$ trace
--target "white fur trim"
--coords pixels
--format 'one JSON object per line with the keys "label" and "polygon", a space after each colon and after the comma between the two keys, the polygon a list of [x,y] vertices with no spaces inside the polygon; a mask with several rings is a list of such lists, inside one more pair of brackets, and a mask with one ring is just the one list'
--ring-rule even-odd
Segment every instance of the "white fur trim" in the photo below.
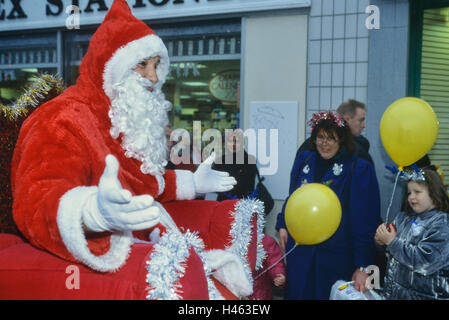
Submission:
{"label": "white fur trim", "polygon": [[210,269],[215,270],[212,275],[235,295],[238,297],[242,297],[250,295],[253,291],[252,284],[248,279],[243,265],[239,258],[234,254],[228,251],[220,250],[212,250],[204,252],[204,257],[206,261],[206,264]]}
{"label": "white fur trim", "polygon": [[151,243],[155,244],[159,242],[161,236],[160,233],[160,229],[158,228],[156,228],[150,233],[149,238]]}
{"label": "white fur trim", "polygon": [[91,187],[76,187],[68,191],[61,197],[57,214],[57,222],[60,234],[67,249],[73,256],[77,260],[95,270],[102,272],[110,272],[115,271],[121,267],[127,259],[131,249],[132,239],[132,232],[117,232],[111,235],[110,240],[110,248],[108,252],[101,256],[97,256],[91,253],[87,245],[87,241],[82,226],[82,212],[85,204],[90,196],[98,191],[97,187],[93,186]]}
{"label": "white fur trim", "polygon": [[108,97],[112,100],[113,98],[113,92],[112,88],[113,84],[120,82],[125,74],[136,67],[138,63],[147,58],[158,56],[160,57],[160,62],[156,72],[160,83],[164,83],[169,70],[169,61],[168,52],[162,40],[156,34],[152,34],[130,42],[116,51],[106,64],[103,76],[103,88]]}
{"label": "white fur trim", "polygon": [[165,188],[165,182],[164,177],[160,174],[154,174],[155,179],[156,178],[158,185],[158,195],[161,195],[163,192]]}
{"label": "white fur trim", "polygon": [[195,186],[192,172],[188,170],[175,170],[176,176],[176,190],[177,200],[190,200],[195,198],[196,194],[195,190]]}

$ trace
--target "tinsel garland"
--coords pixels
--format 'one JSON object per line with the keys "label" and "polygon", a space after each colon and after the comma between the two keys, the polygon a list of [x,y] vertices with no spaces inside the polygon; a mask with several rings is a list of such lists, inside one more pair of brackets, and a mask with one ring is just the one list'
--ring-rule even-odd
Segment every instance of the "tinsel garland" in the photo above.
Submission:
{"label": "tinsel garland", "polygon": [[[147,299],[166,300],[177,300],[181,299],[181,293],[179,279],[185,274],[185,263],[189,256],[189,248],[192,247],[202,260],[207,280],[209,292],[209,298],[212,300],[220,300],[224,299],[219,293],[211,279],[212,271],[208,265],[204,256],[204,243],[197,233],[193,233],[188,230],[184,235],[177,230],[173,229],[161,236],[159,241],[154,247],[154,251],[150,256],[150,261],[147,262],[147,278],[146,280],[149,285]],[[238,256],[244,267],[246,276],[252,286],[253,282],[252,276],[247,257],[252,234],[252,230],[251,220],[254,213],[257,214],[257,247],[256,270],[261,268],[266,257],[266,253],[262,245],[263,231],[265,223],[263,202],[257,200],[245,199],[237,202],[232,213],[234,220],[232,224],[230,233],[232,238],[231,243],[226,249]]]}
{"label": "tinsel garland", "polygon": [[263,267],[263,263],[267,256],[267,254],[263,246],[262,240],[264,237],[264,230],[266,221],[265,220],[265,210],[264,203],[257,199],[252,201],[258,202],[257,203],[257,208],[256,212],[257,216],[257,254],[255,270],[259,270]]}
{"label": "tinsel garland", "polygon": [[19,117],[23,117],[27,115],[32,108],[36,108],[44,102],[62,93],[65,89],[65,85],[62,79],[53,75],[45,74],[38,74],[32,83],[25,88],[25,92],[20,96],[14,104],[10,105],[0,105],[1,114],[6,117],[11,121],[15,120]]}
{"label": "tinsel garland", "polygon": [[266,258],[266,253],[262,245],[263,231],[265,223],[263,202],[256,199],[244,199],[237,202],[233,213],[234,221],[232,224],[230,233],[232,237],[231,245],[225,249],[235,254],[240,258],[245,270],[246,275],[252,286],[253,284],[253,280],[251,270],[247,260],[248,250],[251,239],[252,230],[251,220],[254,213],[257,214],[257,241],[256,270],[262,268],[264,259]]}
{"label": "tinsel garland", "polygon": [[147,262],[147,278],[146,280],[150,287],[146,298],[153,300],[177,300],[181,299],[181,293],[179,279],[185,274],[185,263],[189,256],[189,248],[191,247],[197,252],[203,263],[208,285],[209,297],[212,300],[222,300],[223,298],[218,291],[210,277],[212,273],[210,269],[207,265],[203,256],[204,248],[203,240],[199,238],[197,233],[193,233],[188,230],[184,235],[177,230],[172,229],[161,237],[159,241],[154,247],[154,251],[150,256],[150,261]]}
{"label": "tinsel garland", "polygon": [[405,170],[404,170],[400,176],[400,178],[401,178],[407,182],[411,181],[418,182],[425,182],[426,180],[424,171],[419,168],[415,168],[417,169]]}

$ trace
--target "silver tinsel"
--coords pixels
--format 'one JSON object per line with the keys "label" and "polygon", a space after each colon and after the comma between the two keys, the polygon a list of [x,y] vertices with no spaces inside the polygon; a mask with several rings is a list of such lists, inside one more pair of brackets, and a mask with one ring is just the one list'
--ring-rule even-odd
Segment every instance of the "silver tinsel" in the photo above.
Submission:
{"label": "silver tinsel", "polygon": [[265,210],[263,202],[259,200],[256,200],[257,204],[257,208],[256,212],[257,216],[257,256],[255,270],[259,270],[263,267],[263,263],[267,256],[265,249],[264,251],[262,240],[264,236],[265,218]]}
{"label": "silver tinsel", "polygon": [[[209,298],[212,300],[224,300],[211,279],[212,271],[205,261],[204,254],[204,244],[202,239],[198,237],[197,232],[193,233],[188,230],[184,235],[177,230],[170,230],[161,237],[159,241],[154,247],[154,251],[150,256],[150,261],[147,262],[147,278],[146,280],[149,285],[147,299],[168,300],[178,300],[182,298],[181,286],[178,280],[184,275],[185,269],[185,263],[189,256],[189,248],[193,247],[196,252],[202,260],[207,280],[209,292]],[[264,206],[262,202],[258,200],[245,199],[237,202],[232,213],[234,220],[231,226],[230,234],[232,238],[231,243],[226,249],[238,256],[244,267],[246,276],[252,285],[253,281],[247,257],[252,235],[252,228],[251,221],[253,214],[257,214],[257,247],[256,270],[261,268],[266,257],[266,253],[262,244],[263,232],[265,223],[264,214]]]}
{"label": "silver tinsel", "polygon": [[154,247],[154,251],[150,256],[150,261],[147,262],[147,275],[146,280],[149,285],[149,290],[146,299],[165,300],[177,300],[181,299],[181,293],[179,279],[185,274],[185,263],[189,256],[189,248],[192,247],[198,254],[202,260],[207,280],[209,293],[209,298],[214,300],[223,299],[210,278],[212,272],[207,266],[203,257],[204,247],[203,241],[199,238],[197,233],[193,233],[188,230],[185,234],[181,234],[178,230],[171,230],[163,235]]}
{"label": "silver tinsel", "polygon": [[408,182],[409,181],[419,182],[423,182],[427,181],[425,179],[424,173],[420,168],[418,171],[414,170],[404,170],[402,175],[401,176],[402,179]]}
{"label": "silver tinsel", "polygon": [[234,221],[232,224],[230,233],[232,237],[231,245],[225,249],[235,254],[240,258],[245,270],[246,275],[252,285],[253,284],[253,280],[247,256],[248,254],[248,248],[251,240],[252,230],[251,220],[254,214],[257,214],[257,245],[256,270],[261,268],[266,255],[262,245],[263,231],[265,223],[264,212],[264,204],[259,200],[245,199],[237,202],[235,206],[235,210],[233,213]]}
{"label": "silver tinsel", "polygon": [[147,283],[151,286],[146,299],[173,300],[177,300],[181,298],[180,285],[178,281],[183,275],[185,271],[185,262],[189,256],[189,248],[192,241],[201,241],[188,231],[184,236],[175,229],[163,235],[154,247],[154,251],[150,256],[151,260],[147,264]]}

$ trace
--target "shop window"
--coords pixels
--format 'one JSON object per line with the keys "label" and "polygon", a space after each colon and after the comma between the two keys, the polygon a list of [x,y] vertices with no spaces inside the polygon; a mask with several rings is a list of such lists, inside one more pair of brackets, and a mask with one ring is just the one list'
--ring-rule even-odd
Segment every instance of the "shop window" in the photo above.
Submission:
{"label": "shop window", "polygon": [[177,128],[192,129],[193,121],[201,121],[202,129],[212,128],[216,128],[221,130],[227,128],[235,128],[239,126],[238,119],[239,115],[238,100],[240,72],[240,60],[225,60],[223,61],[193,61],[187,62],[171,63],[171,71],[165,85],[165,93],[168,100],[172,102],[173,106],[171,117],[173,127]]}
{"label": "shop window", "polygon": [[0,103],[7,104],[13,102],[23,93],[23,88],[39,73],[56,74],[58,60],[56,46],[56,33],[47,35],[20,35],[0,38]]}
{"label": "shop window", "polygon": [[183,128],[191,131],[194,121],[201,121],[202,129],[214,128],[222,130],[226,128],[239,128],[239,99],[240,67],[240,34],[230,34],[217,36],[204,36],[195,38],[167,39],[166,43],[171,60],[170,72],[166,82],[164,91],[168,99],[173,105],[173,109],[170,115],[171,121],[174,128]]}

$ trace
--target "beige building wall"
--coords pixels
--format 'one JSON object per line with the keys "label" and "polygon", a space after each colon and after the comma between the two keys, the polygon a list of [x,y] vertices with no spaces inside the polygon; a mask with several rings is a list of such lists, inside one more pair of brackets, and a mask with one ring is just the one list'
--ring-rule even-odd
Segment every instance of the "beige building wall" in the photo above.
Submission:
{"label": "beige building wall", "polygon": [[[298,139],[297,146],[304,140],[305,132],[306,100],[307,43],[308,14],[295,14],[285,15],[248,17],[243,19],[242,36],[242,89],[243,130],[249,129],[249,109],[251,101],[298,101]],[[273,236],[277,234],[274,228],[277,215],[281,209],[284,201],[277,200],[271,213],[267,216],[266,227],[266,232]],[[283,154],[278,157],[290,157],[293,164],[295,154],[287,155]],[[288,184],[289,180],[284,182]]]}

